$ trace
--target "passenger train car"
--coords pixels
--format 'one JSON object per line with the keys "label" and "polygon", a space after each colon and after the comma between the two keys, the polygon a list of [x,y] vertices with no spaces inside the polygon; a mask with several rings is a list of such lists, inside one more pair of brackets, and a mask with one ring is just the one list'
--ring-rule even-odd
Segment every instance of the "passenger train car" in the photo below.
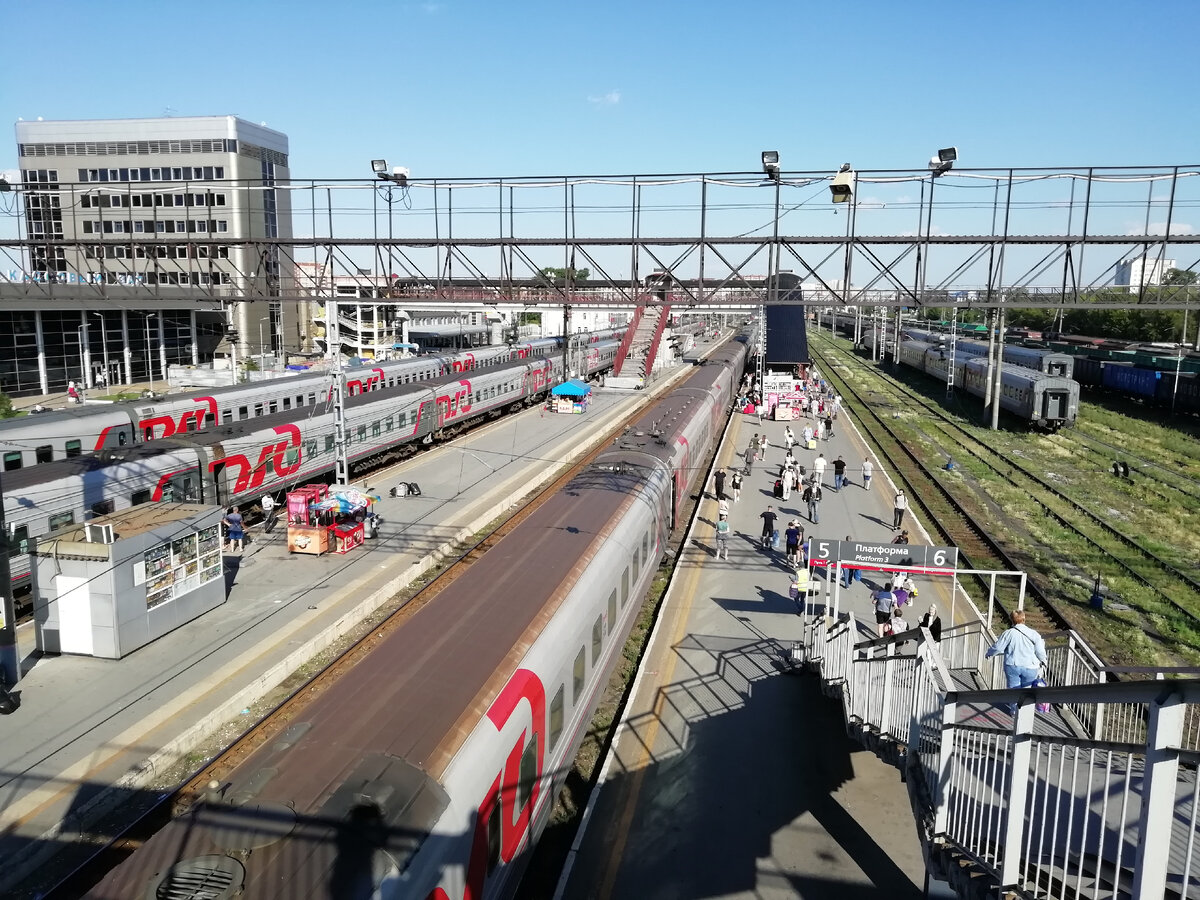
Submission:
{"label": "passenger train car", "polygon": [[[329,373],[285,377],[169,397],[164,400],[114,404],[85,405],[0,422],[0,452],[4,471],[11,471],[100,450],[119,448],[146,440],[154,440],[294,409],[310,407],[327,401],[330,389]],[[476,347],[469,350],[385,362],[346,370],[346,393],[351,396],[381,388],[428,381],[453,373],[468,372],[520,359],[542,358],[562,353],[562,338],[546,338],[508,344]],[[582,336],[588,348],[621,339],[624,329],[607,329]]]}
{"label": "passenger train car", "polygon": [[[87,455],[76,456],[5,474],[3,503],[13,556],[10,562],[15,587],[26,587],[30,578],[27,541],[63,527],[143,503],[163,500],[227,504],[256,502],[264,493],[281,491],[329,475],[335,466],[334,414],[328,406],[308,406],[277,411],[196,432]],[[483,416],[495,417],[544,396],[561,378],[562,358],[522,360],[465,373],[445,375],[431,382],[383,388],[350,398],[346,405],[347,456],[353,470],[406,457],[422,445],[451,436]],[[590,346],[585,353],[586,371],[592,375],[612,368],[620,343],[611,341]]]}
{"label": "passenger train car", "polygon": [[[1071,379],[1047,374],[1013,365],[1002,367],[1000,404],[1002,409],[1033,425],[1050,430],[1073,424],[1078,416],[1079,384]],[[954,383],[976,397],[983,398],[987,391],[988,366],[986,358],[960,353],[952,360],[948,351],[939,345],[910,340],[900,343],[900,362],[945,382],[950,366],[954,365]]]}
{"label": "passenger train car", "polygon": [[372,654],[339,681],[320,692],[280,738],[262,745],[239,763],[214,799],[197,805],[152,836],[88,893],[89,898],[175,897],[202,880],[208,895],[260,900],[311,897],[429,900],[492,900],[512,896],[574,758],[689,494],[703,482],[703,461],[719,434],[744,366],[745,346],[732,340],[640,419],[624,436],[446,589],[378,643]]}
{"label": "passenger train car", "polygon": [[[1003,360],[1006,365],[1018,366],[1051,375],[1069,378],[1073,375],[1074,358],[1070,354],[1003,343]],[[902,333],[916,341],[932,344],[949,343],[949,336],[941,333],[915,328],[902,327]],[[956,352],[974,356],[988,356],[988,345],[986,340],[982,341],[961,338],[955,342]]]}

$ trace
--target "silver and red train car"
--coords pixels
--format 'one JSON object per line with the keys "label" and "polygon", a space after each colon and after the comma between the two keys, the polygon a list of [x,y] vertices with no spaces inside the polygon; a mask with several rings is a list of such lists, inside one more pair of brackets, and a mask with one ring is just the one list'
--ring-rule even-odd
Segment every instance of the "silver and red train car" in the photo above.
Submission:
{"label": "silver and red train car", "polygon": [[[10,562],[15,588],[29,586],[28,540],[61,528],[147,502],[166,500],[224,504],[255,503],[266,492],[277,492],[330,475],[335,466],[335,433],[332,405],[316,404],[278,409],[208,429],[73,457],[4,473],[3,503],[13,556]],[[562,357],[552,356],[506,363],[472,371],[445,375],[428,382],[384,387],[349,398],[346,405],[347,455],[353,471],[409,455],[420,445],[448,437],[482,417],[493,417],[535,401],[562,379]],[[612,369],[619,347],[617,340],[588,345],[583,354],[583,370],[591,376]]]}
{"label": "silver and red train car", "polygon": [[[0,464],[5,472],[108,449],[117,449],[145,441],[165,438],[326,402],[330,388],[330,374],[321,371],[170,396],[160,400],[113,404],[88,404],[0,422]],[[427,381],[455,373],[466,373],[512,361],[549,357],[562,352],[562,338],[544,338],[385,362],[348,369],[345,376],[348,397],[378,389]],[[580,342],[589,348],[621,339],[624,329],[607,329],[580,336]]]}
{"label": "silver and red train car", "polygon": [[441,900],[487,900],[512,896],[610,677],[686,498],[703,480],[702,462],[719,434],[744,367],[745,346],[734,340],[721,347],[612,446],[456,581],[381,642],[366,660],[316,698],[286,732],[242,761],[214,797],[168,824],[90,890],[90,899],[185,896],[189,885],[203,884],[209,895],[278,900],[306,897]]}

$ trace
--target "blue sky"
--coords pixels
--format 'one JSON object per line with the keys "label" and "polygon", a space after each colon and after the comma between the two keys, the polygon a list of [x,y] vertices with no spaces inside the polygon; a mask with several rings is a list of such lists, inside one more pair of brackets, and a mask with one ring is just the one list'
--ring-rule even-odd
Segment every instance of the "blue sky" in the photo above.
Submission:
{"label": "blue sky", "polygon": [[[844,161],[858,169],[911,169],[921,173],[934,150],[955,144],[961,168],[1185,165],[1200,164],[1200,124],[1194,114],[1195,65],[1185,42],[1200,31],[1200,4],[1195,0],[1132,4],[1109,2],[904,3],[700,2],[416,2],[274,3],[216,0],[198,4],[46,0],[15,5],[4,19],[11,38],[1,61],[0,120],[116,118],[234,114],[287,133],[295,179],[369,179],[371,158],[409,167],[414,178],[444,178],[758,171],[760,150],[778,149],[785,172],[832,172]],[[1098,186],[1092,200],[1117,199],[1111,207],[1098,203],[1089,233],[1162,233],[1170,184],[1159,182],[1148,213],[1145,185]],[[916,179],[901,185],[859,183],[859,233],[915,234],[922,187]],[[934,233],[988,234],[995,185],[951,176],[938,181]],[[1083,189],[1069,202],[1069,181],[1018,187],[1011,233],[1078,230]],[[784,234],[841,234],[846,216],[829,202],[826,185],[789,185],[782,192]],[[697,235],[699,190],[693,185],[647,196],[642,234]],[[710,191],[710,205],[729,204],[708,233],[770,233],[771,191]],[[598,211],[580,217],[579,235],[628,233],[628,191],[581,188],[576,202]],[[561,193],[526,191],[516,227],[520,237],[562,234]],[[495,233],[495,190],[455,193],[456,233]],[[386,235],[377,194],[363,191],[336,204],[365,203],[336,222],[337,235]],[[424,236],[433,231],[432,199],[413,190],[413,207],[393,207],[395,233]],[[1181,181],[1172,232],[1200,232],[1200,178]],[[1088,255],[1086,279],[1108,280],[1112,264],[1137,246]],[[958,256],[930,255],[934,281],[956,269]],[[16,168],[15,138],[0,144],[0,171]],[[296,194],[295,233],[309,234],[303,195]],[[955,279],[973,285],[987,277],[980,264]],[[500,264],[492,253],[480,253],[479,270],[495,272]],[[629,268],[617,251],[606,257],[613,273]],[[1041,250],[1028,250],[1020,266],[1036,268]],[[1180,250],[1181,266],[1199,264],[1192,248]],[[536,265],[565,263],[539,254]],[[1007,274],[1023,279],[1015,257]],[[765,271],[765,256],[746,271]],[[1057,283],[1057,269],[1037,276]]]}
{"label": "blue sky", "polygon": [[[786,170],[826,169],[851,160],[857,169],[921,167],[935,148],[956,144],[964,166],[1131,165],[1193,163],[1200,145],[1191,94],[1197,82],[1193,58],[1184,45],[1200,26],[1200,4],[1189,2],[828,3],[532,2],[315,3],[209,2],[193,4],[45,0],[9,6],[0,119],[56,119],[237,114],[289,134],[293,175],[304,178],[359,177],[377,155],[427,176],[744,171],[757,168],[760,149],[779,149]],[[0,170],[16,167],[12,137],[0,150]]]}

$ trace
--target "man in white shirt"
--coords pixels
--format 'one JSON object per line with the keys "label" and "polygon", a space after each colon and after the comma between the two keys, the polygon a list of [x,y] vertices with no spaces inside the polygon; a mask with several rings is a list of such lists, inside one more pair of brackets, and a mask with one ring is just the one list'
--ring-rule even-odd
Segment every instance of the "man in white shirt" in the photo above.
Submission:
{"label": "man in white shirt", "polygon": [[893,530],[897,530],[901,527],[905,513],[908,507],[908,501],[903,489],[897,491],[894,500],[894,517]]}
{"label": "man in white shirt", "polygon": [[862,471],[863,485],[864,489],[869,490],[871,483],[871,479],[873,475],[873,464],[869,458],[864,460]]}
{"label": "man in white shirt", "polygon": [[813,471],[816,477],[815,479],[817,484],[823,484],[823,477],[827,465],[827,461],[821,453],[813,462]]}

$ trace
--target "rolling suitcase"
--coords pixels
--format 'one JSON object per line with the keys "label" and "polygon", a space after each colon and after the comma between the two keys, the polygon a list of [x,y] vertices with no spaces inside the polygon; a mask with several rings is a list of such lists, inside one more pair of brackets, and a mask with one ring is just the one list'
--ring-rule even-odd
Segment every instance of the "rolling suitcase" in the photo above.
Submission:
{"label": "rolling suitcase", "polygon": [[778,499],[782,499],[783,493],[782,480],[777,479],[774,484],[774,497]]}
{"label": "rolling suitcase", "polygon": [[810,439],[807,443],[807,450],[817,450],[817,441],[814,439]]}

